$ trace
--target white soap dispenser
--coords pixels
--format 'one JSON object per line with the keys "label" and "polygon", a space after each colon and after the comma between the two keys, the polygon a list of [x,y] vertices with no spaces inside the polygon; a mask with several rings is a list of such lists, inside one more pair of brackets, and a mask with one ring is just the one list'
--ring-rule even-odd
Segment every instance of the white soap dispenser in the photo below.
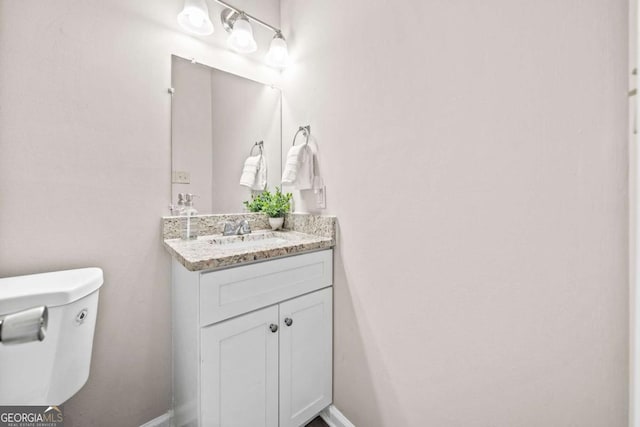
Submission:
{"label": "white soap dispenser", "polygon": [[182,239],[187,240],[196,239],[199,233],[199,227],[198,222],[191,218],[199,213],[194,207],[193,204],[193,198],[198,196],[188,193],[183,194],[184,200],[184,208],[181,210],[179,215],[185,217],[182,222],[182,226],[181,235]]}
{"label": "white soap dispenser", "polygon": [[172,216],[179,216],[183,214],[185,208],[184,199],[184,193],[179,193],[177,194],[178,198],[177,204],[170,204],[169,207],[171,215]]}

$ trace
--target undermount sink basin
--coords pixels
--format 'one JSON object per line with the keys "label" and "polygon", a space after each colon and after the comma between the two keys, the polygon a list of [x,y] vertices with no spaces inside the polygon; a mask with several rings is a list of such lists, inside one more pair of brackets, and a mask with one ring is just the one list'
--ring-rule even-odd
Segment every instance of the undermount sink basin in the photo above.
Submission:
{"label": "undermount sink basin", "polygon": [[220,236],[210,239],[208,243],[215,246],[226,247],[231,247],[235,248],[240,247],[248,247],[268,245],[278,244],[278,245],[287,243],[287,240],[277,235],[276,233],[267,231],[268,232],[258,232],[242,235]]}

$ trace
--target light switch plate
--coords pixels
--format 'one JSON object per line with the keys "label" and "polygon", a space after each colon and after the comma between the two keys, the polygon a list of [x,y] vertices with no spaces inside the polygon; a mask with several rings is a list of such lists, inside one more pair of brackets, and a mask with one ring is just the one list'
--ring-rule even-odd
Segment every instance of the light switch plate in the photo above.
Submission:
{"label": "light switch plate", "polygon": [[172,176],[172,183],[177,184],[189,184],[190,182],[190,173],[185,171],[173,171]]}
{"label": "light switch plate", "polygon": [[315,190],[316,196],[316,202],[317,208],[322,209],[326,209],[326,186],[323,186]]}

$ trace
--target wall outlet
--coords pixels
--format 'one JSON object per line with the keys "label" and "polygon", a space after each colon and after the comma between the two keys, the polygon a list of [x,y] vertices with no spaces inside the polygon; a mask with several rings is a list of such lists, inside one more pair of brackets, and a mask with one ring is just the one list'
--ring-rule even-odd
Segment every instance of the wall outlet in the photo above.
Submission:
{"label": "wall outlet", "polygon": [[316,202],[317,208],[322,209],[326,209],[326,186],[323,186],[319,188],[315,190],[314,189],[316,196]]}
{"label": "wall outlet", "polygon": [[190,173],[185,171],[173,171],[172,174],[172,183],[177,184],[190,184]]}

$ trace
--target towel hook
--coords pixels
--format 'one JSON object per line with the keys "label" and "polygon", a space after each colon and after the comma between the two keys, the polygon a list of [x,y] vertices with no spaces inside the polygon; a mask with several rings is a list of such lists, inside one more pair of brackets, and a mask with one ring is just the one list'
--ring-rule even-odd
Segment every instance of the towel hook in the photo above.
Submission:
{"label": "towel hook", "polygon": [[255,142],[250,151],[250,156],[252,156],[255,148],[258,147],[261,156],[263,153],[263,151],[264,141],[258,141],[260,142]]}
{"label": "towel hook", "polygon": [[306,125],[308,126],[300,126],[298,130],[294,136],[292,146],[295,146],[297,135],[302,132],[303,136],[305,136],[306,140],[304,145],[308,145],[310,134],[311,134],[310,125]]}

